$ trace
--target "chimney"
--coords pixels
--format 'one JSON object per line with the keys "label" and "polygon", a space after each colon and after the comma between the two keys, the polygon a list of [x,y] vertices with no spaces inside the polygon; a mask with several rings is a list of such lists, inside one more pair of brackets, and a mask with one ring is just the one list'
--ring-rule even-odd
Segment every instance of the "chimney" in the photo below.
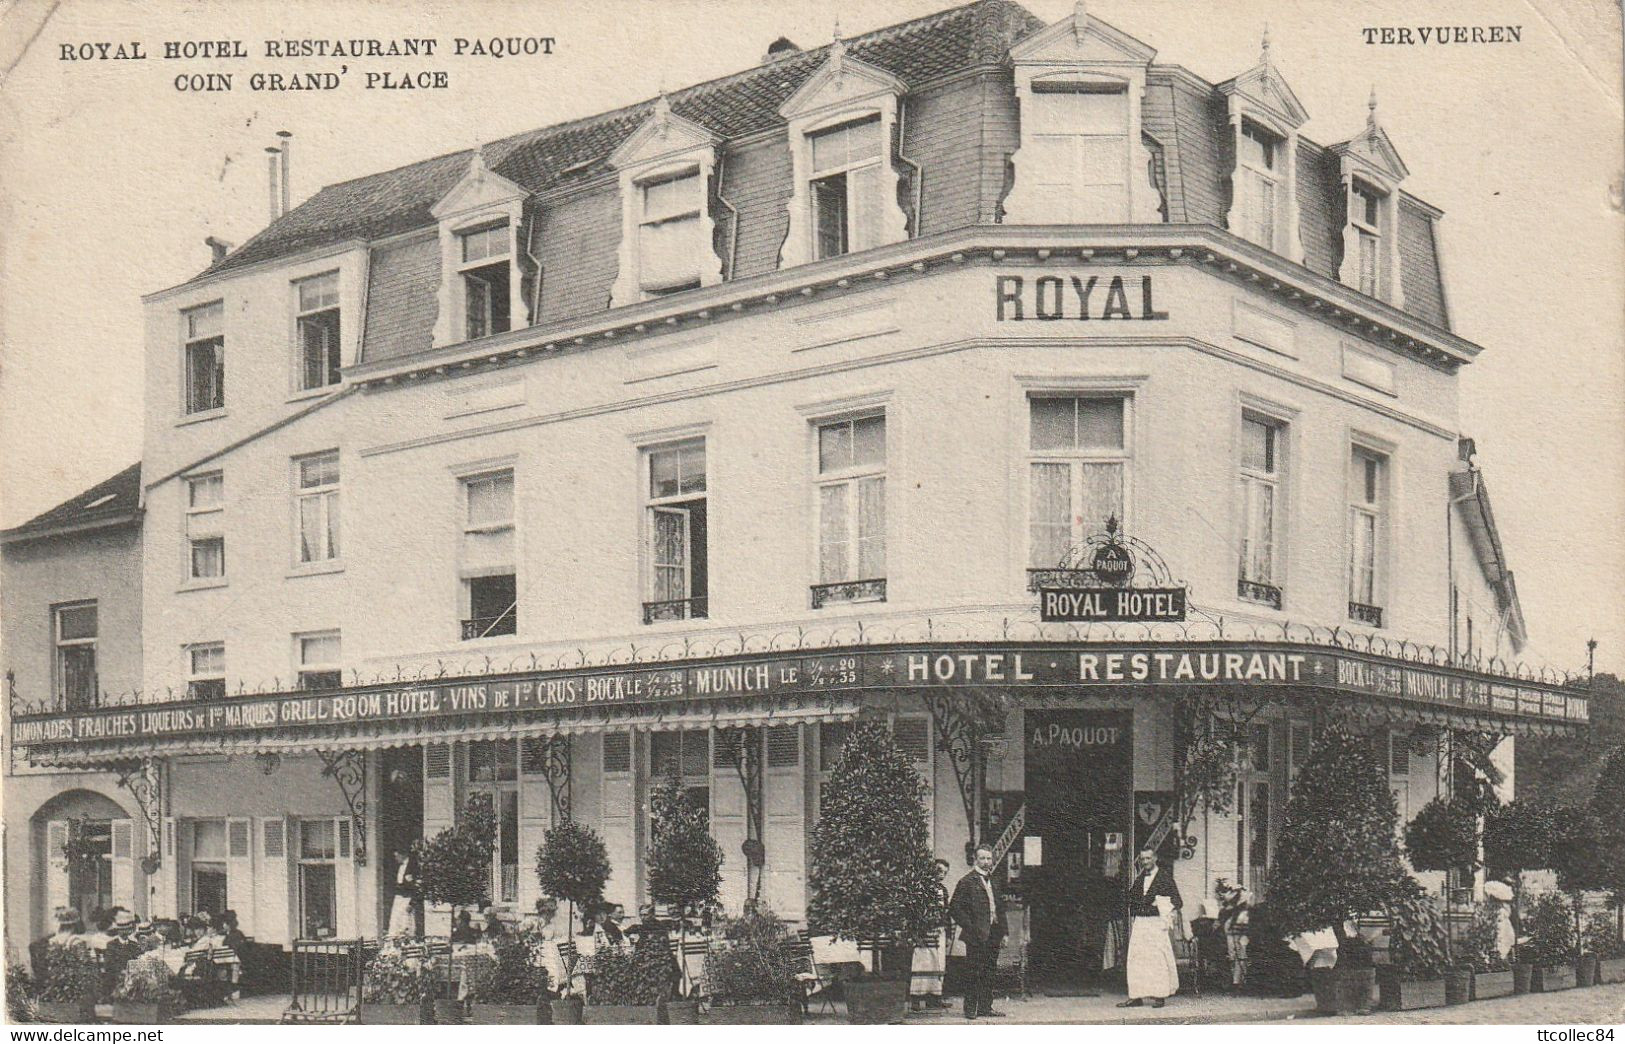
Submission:
{"label": "chimney", "polygon": [[285,214],[291,209],[290,200],[290,173],[289,169],[291,132],[282,130],[277,132],[277,136],[281,139],[281,162],[280,166],[281,186],[281,213]]}
{"label": "chimney", "polygon": [[205,240],[206,245],[210,248],[212,256],[211,264],[218,263],[225,258],[232,248],[233,244],[210,235]]}
{"label": "chimney", "polygon": [[788,56],[800,53],[801,49],[792,41],[782,35],[770,44],[763,59],[762,64],[767,64]]}
{"label": "chimney", "polygon": [[279,187],[279,167],[281,151],[278,147],[269,146],[264,149],[267,154],[268,188],[268,207],[269,221],[273,222],[281,215],[281,209]]}

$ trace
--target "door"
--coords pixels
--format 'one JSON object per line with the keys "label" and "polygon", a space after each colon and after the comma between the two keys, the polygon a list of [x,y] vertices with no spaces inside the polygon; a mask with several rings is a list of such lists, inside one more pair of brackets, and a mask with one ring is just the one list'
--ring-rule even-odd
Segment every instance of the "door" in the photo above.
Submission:
{"label": "door", "polygon": [[1060,710],[1028,712],[1025,716],[1025,776],[1028,853],[1039,858],[1027,860],[1022,870],[1023,893],[1031,904],[1030,966],[1034,974],[1072,983],[1099,975],[1108,943],[1107,925],[1120,914],[1132,840],[1132,712],[1126,711]]}

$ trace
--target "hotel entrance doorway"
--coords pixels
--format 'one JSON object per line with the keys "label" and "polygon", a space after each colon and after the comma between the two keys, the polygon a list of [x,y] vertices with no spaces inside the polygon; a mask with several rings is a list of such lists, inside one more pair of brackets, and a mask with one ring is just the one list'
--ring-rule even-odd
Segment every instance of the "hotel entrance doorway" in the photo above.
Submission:
{"label": "hotel entrance doorway", "polygon": [[1118,915],[1131,858],[1132,711],[1059,710],[1028,712],[1025,717],[1025,785],[1028,810],[1026,833],[1029,853],[1039,857],[1022,868],[1021,882],[1032,911],[1029,951],[1029,973],[1041,982],[1076,984],[1097,980],[1108,963],[1102,957],[1115,943],[1108,929]]}

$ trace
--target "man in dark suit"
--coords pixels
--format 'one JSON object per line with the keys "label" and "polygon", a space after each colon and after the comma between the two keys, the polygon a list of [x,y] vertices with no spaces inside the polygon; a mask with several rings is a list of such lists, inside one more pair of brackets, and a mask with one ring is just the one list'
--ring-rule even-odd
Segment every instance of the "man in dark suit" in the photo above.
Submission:
{"label": "man in dark suit", "polygon": [[986,845],[976,848],[974,868],[962,877],[956,886],[949,905],[950,918],[957,925],[966,950],[965,1018],[1003,1017],[1003,1013],[992,1009],[992,986],[997,955],[1006,933],[1005,904],[1001,889],[993,879],[994,859],[991,849]]}

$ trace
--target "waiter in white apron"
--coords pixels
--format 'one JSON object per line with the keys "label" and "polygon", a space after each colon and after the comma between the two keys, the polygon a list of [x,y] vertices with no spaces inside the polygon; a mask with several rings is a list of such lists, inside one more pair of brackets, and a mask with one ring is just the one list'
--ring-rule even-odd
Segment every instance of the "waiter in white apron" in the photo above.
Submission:
{"label": "waiter in white apron", "polygon": [[1119,1007],[1139,1007],[1149,1000],[1151,1007],[1163,1007],[1166,998],[1178,991],[1178,975],[1169,932],[1182,902],[1171,871],[1159,866],[1154,850],[1144,849],[1136,857],[1137,875],[1127,894],[1127,911],[1131,926],[1126,968],[1128,999],[1119,1003]]}

